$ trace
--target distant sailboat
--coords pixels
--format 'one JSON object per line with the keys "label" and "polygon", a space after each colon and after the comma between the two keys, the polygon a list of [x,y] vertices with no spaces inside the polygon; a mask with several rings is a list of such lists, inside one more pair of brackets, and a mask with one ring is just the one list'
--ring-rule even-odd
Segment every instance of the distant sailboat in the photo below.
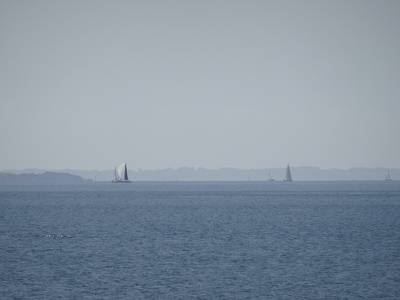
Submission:
{"label": "distant sailboat", "polygon": [[271,179],[270,172],[269,170],[269,177],[268,181],[274,181],[274,179],[272,177]]}
{"label": "distant sailboat", "polygon": [[387,174],[385,177],[385,181],[392,181],[392,178],[391,178],[389,170],[388,169]]}
{"label": "distant sailboat", "polygon": [[292,181],[292,178],[289,166],[289,165],[288,163],[286,170],[286,179],[285,177],[284,181]]}
{"label": "distant sailboat", "polygon": [[122,163],[118,168],[117,170],[116,166],[114,169],[113,178],[112,182],[115,183],[131,183],[131,182],[128,177],[127,168],[126,163]]}

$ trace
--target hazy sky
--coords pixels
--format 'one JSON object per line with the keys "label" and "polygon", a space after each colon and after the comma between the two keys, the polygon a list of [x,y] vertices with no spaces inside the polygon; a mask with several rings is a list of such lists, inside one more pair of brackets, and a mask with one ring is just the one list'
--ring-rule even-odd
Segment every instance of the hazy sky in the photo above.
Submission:
{"label": "hazy sky", "polygon": [[109,169],[125,161],[130,169],[153,169],[185,167],[204,167],[267,168],[292,166],[317,166],[322,168],[379,167],[400,168],[400,1],[230,1],[80,1],[0,1],[0,170],[12,168],[85,169]]}

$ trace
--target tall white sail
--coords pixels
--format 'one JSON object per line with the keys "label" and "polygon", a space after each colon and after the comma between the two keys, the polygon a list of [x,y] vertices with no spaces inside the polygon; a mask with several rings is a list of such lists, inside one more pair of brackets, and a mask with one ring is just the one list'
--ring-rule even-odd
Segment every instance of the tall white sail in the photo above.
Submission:
{"label": "tall white sail", "polygon": [[122,180],[124,178],[125,168],[126,165],[125,164],[121,164],[118,168],[118,173],[117,171],[118,177],[118,179]]}
{"label": "tall white sail", "polygon": [[391,178],[389,170],[387,170],[387,174],[385,178],[385,181],[392,181],[392,178]]}

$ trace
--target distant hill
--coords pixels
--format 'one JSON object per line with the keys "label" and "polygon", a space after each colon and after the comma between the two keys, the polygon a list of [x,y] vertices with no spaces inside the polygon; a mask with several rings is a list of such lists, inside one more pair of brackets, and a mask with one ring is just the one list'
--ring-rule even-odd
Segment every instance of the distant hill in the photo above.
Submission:
{"label": "distant hill", "polygon": [[56,172],[51,172],[47,171],[41,174],[29,173],[24,173],[16,174],[5,172],[0,172],[0,181],[15,182],[72,182],[76,183],[77,182],[81,182],[86,181],[82,177],[66,173]]}
{"label": "distant hill", "polygon": [[[133,181],[249,181],[266,181],[270,177],[277,181],[282,181],[285,176],[285,168],[243,169],[229,168],[211,169],[183,167],[175,169],[170,168],[158,170],[138,170],[128,169],[129,178]],[[341,180],[384,180],[387,170],[386,168],[361,168],[339,169],[321,169],[317,167],[295,167],[291,166],[291,173],[294,181],[318,181]],[[57,177],[53,175],[44,175],[47,173],[54,174],[54,172],[63,174],[67,173],[79,176],[83,181],[82,177],[97,181],[111,181],[114,170],[74,170],[70,169],[58,170],[50,170],[53,172],[44,172],[49,170],[29,169],[23,170],[6,170],[6,172],[16,174],[27,173],[42,174],[43,178],[50,177],[53,181]],[[395,180],[400,180],[400,169],[390,169],[391,177]]]}

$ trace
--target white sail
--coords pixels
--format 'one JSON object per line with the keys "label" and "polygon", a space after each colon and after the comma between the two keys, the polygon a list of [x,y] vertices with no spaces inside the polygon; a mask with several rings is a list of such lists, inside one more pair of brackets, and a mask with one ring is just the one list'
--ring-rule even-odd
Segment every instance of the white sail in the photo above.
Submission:
{"label": "white sail", "polygon": [[387,174],[385,178],[385,181],[392,181],[389,170],[388,169]]}
{"label": "white sail", "polygon": [[118,179],[123,180],[124,176],[125,170],[126,165],[125,164],[121,164],[118,168]]}

